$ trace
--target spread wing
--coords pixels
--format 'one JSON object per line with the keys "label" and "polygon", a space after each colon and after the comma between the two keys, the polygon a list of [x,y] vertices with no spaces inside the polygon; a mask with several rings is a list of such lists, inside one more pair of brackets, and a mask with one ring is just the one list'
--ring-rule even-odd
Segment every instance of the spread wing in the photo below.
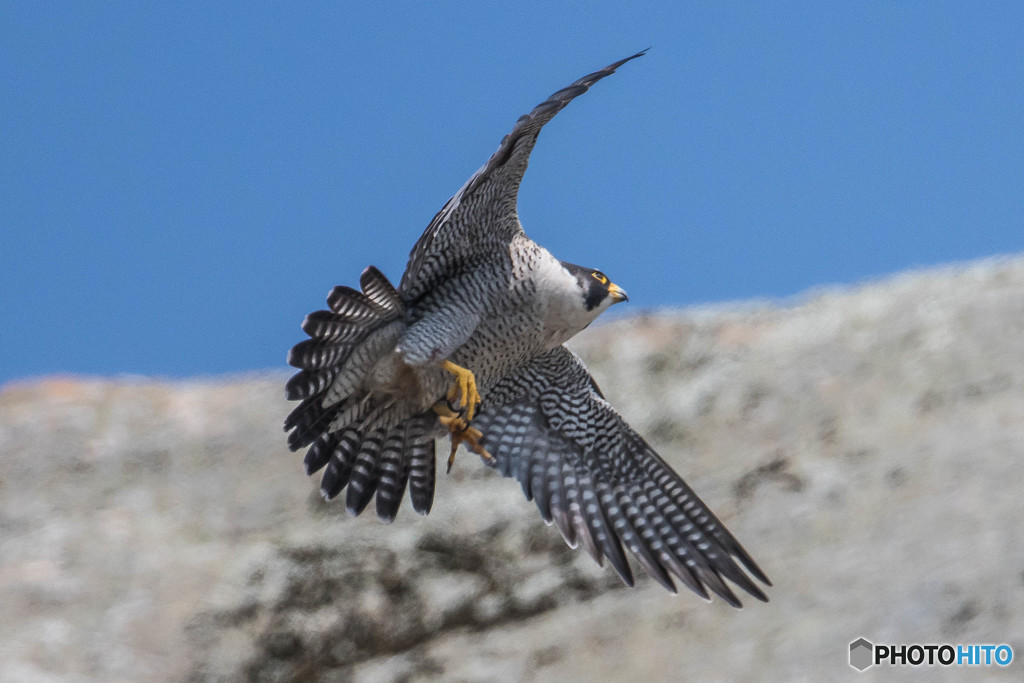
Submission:
{"label": "spread wing", "polygon": [[399,288],[406,301],[417,299],[436,285],[439,280],[458,272],[460,264],[473,259],[474,254],[496,253],[522,230],[516,213],[517,193],[540,129],[573,99],[584,93],[596,82],[613,73],[623,64],[644,54],[645,50],[577,80],[571,85],[556,92],[529,113],[519,118],[511,132],[503,138],[497,150],[490,158],[437,213],[413,248]]}
{"label": "spread wing", "polygon": [[493,465],[505,476],[518,478],[528,499],[534,499],[545,521],[555,523],[571,547],[581,543],[600,565],[606,556],[627,585],[633,585],[633,576],[623,551],[623,543],[650,574],[670,591],[675,592],[674,577],[707,600],[709,589],[737,608],[742,605],[723,580],[728,579],[761,601],[768,599],[737,563],[768,586],[770,581],[739,543],[693,491],[623,419],[605,400],[580,359],[562,346],[531,360],[499,383],[486,398],[472,424],[483,432],[482,444],[494,457]]}

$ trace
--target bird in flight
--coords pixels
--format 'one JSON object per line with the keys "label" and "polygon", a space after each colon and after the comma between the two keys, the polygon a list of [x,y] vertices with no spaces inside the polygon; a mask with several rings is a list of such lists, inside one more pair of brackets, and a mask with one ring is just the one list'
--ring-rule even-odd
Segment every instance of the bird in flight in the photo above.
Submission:
{"label": "bird in flight", "polygon": [[347,511],[358,516],[375,496],[378,517],[393,522],[407,487],[413,509],[426,515],[432,507],[435,478],[435,438],[450,437],[449,470],[459,444],[464,444],[504,476],[516,478],[548,524],[554,523],[570,546],[582,545],[601,566],[606,558],[628,586],[635,582],[623,545],[655,580],[674,593],[676,580],[708,600],[708,589],[735,607],[742,606],[724,578],[758,599],[768,600],[749,574],[767,585],[771,582],[734,537],[683,480],[610,405],[580,359],[563,345],[613,304],[627,300],[626,292],[598,270],[562,261],[526,236],[517,214],[518,189],[541,128],[576,97],[644,51],[576,80],[520,118],[487,162],[442,206],[413,248],[397,289],[372,265],[361,274],[360,290],[338,285],[327,295],[327,309],[308,314],[301,327],[310,338],[291,348],[287,362],[300,370],[287,382],[287,399],[301,401],[284,422],[291,450],[307,449],[304,461],[307,475],[323,470],[320,493],[330,501],[344,490]]}

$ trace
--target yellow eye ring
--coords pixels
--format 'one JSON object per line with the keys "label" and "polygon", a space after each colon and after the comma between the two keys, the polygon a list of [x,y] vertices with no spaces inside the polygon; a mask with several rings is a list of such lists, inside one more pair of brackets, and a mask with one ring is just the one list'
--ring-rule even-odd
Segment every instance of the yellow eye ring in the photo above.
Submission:
{"label": "yellow eye ring", "polygon": [[592,272],[592,277],[599,281],[602,285],[607,285],[609,281],[607,277],[602,273],[598,271]]}

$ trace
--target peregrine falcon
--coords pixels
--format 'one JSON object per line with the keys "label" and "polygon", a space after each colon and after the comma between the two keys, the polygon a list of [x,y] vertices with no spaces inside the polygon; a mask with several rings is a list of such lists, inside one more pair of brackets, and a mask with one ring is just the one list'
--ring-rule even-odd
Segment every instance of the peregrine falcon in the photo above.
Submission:
{"label": "peregrine falcon", "polygon": [[546,522],[555,524],[571,547],[581,544],[600,565],[607,559],[628,586],[634,579],[623,545],[662,586],[675,593],[674,578],[707,600],[709,589],[735,607],[741,606],[725,578],[761,601],[768,598],[747,573],[770,586],[767,576],[696,494],[610,405],[580,359],[562,345],[613,304],[628,300],[625,292],[600,271],[562,261],[526,236],[517,215],[517,193],[540,129],[575,98],[643,51],[583,77],[556,93],[518,120],[488,161],[444,204],[416,243],[397,289],[372,265],[361,274],[360,290],[340,285],[328,293],[327,309],[308,314],[301,327],[310,338],[291,348],[287,362],[300,370],[287,382],[287,399],[301,401],[284,422],[291,450],[307,447],[304,463],[308,475],[323,469],[320,492],[329,501],[346,488],[347,511],[358,516],[375,496],[377,516],[391,523],[408,488],[413,509],[424,515],[432,509],[435,475],[435,438],[450,435],[449,470],[458,445],[464,443],[500,474],[517,479]]}

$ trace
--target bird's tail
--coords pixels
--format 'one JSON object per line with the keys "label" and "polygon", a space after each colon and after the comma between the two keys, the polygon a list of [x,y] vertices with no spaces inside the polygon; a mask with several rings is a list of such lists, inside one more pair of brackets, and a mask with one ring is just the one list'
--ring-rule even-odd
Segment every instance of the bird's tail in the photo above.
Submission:
{"label": "bird's tail", "polygon": [[289,350],[288,363],[301,370],[286,383],[287,399],[302,401],[285,420],[289,448],[294,451],[309,446],[304,461],[307,475],[326,467],[321,482],[321,493],[330,501],[347,485],[346,507],[355,516],[363,511],[376,491],[378,516],[388,521],[393,520],[408,484],[414,509],[422,514],[428,513],[433,500],[435,465],[433,430],[438,422],[433,412],[413,416],[394,426],[373,427],[374,416],[380,409],[363,388],[364,380],[379,359],[393,347],[405,327],[405,307],[398,293],[384,275],[371,265],[360,277],[361,292],[345,286],[335,287],[327,297],[329,309],[307,314],[301,328],[311,337]]}

